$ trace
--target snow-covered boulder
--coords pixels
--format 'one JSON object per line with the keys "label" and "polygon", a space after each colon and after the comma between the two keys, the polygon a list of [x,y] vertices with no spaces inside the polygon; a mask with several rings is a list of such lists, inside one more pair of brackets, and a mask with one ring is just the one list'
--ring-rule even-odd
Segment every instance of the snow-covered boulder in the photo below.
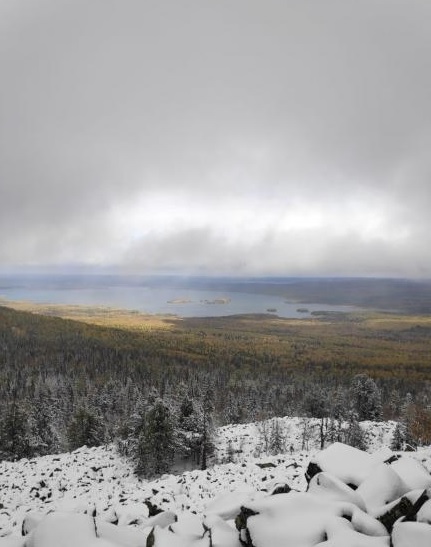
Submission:
{"label": "snow-covered boulder", "polygon": [[41,512],[28,512],[25,517],[22,524],[22,535],[24,536],[29,534],[32,530],[38,526],[45,516],[45,514]]}
{"label": "snow-covered boulder", "polygon": [[214,514],[219,516],[225,520],[232,519],[234,518],[239,514],[241,507],[250,503],[257,498],[263,495],[257,493],[250,488],[249,489],[230,492],[224,494],[216,497],[214,500],[207,504],[205,512],[208,516]]}
{"label": "snow-covered boulder", "polygon": [[431,524],[431,500],[427,500],[422,506],[419,510],[416,516],[416,520],[419,522],[423,522],[426,523]]}
{"label": "snow-covered boulder", "polygon": [[408,490],[423,489],[431,488],[431,476],[419,461],[407,455],[403,455],[402,457],[392,463],[391,467],[400,477],[407,486]]}
{"label": "snow-covered boulder", "polygon": [[139,524],[146,522],[149,516],[149,510],[148,506],[144,503],[136,503],[124,505],[118,504],[115,508],[115,512],[117,516],[118,525]]}
{"label": "snow-covered boulder", "polygon": [[382,506],[391,502],[399,498],[410,490],[410,489],[395,471],[392,466],[382,463],[378,463],[372,470],[368,477],[360,483],[356,491],[361,498],[363,499],[368,510]]}
{"label": "snow-covered boulder", "polygon": [[[287,454],[260,458],[252,456],[254,438],[251,433],[244,442],[247,449],[241,462],[217,465],[205,471],[195,470],[178,475],[165,475],[148,482],[135,477],[128,461],[118,456],[112,447],[84,448],[71,454],[51,456],[18,462],[0,462],[0,547],[210,547],[279,547],[407,547],[431,546],[429,535],[431,525],[431,449],[400,456],[386,449],[371,454],[337,443],[318,453],[300,452],[297,445]],[[314,469],[307,486],[304,475],[311,456]],[[235,426],[230,426],[229,435],[236,434]],[[243,430],[253,432],[248,425],[242,425]]]}
{"label": "snow-covered boulder", "polygon": [[204,536],[205,529],[203,525],[202,518],[194,514],[190,513],[183,513],[178,516],[177,522],[170,525],[169,529],[178,535],[187,538],[194,539],[198,539]]}
{"label": "snow-covered boulder", "polygon": [[97,536],[109,541],[119,547],[147,547],[147,538],[151,531],[151,527],[145,530],[137,529],[131,526],[126,526],[116,525],[96,518],[96,526]]}
{"label": "snow-covered boulder", "polygon": [[[362,511],[353,503],[332,501],[325,496],[320,496],[309,493],[292,492],[288,494],[282,494],[254,502],[243,508],[237,522],[242,542],[249,547],[280,547],[291,546],[312,547],[327,540],[329,531],[335,538],[335,531],[339,522],[338,529],[345,534],[346,529],[341,521],[349,522],[349,535],[366,535],[376,538],[385,538],[388,534],[382,525]],[[389,545],[382,540],[375,539],[373,544],[384,546]]]}
{"label": "snow-covered boulder", "polygon": [[143,526],[147,527],[151,527],[158,526],[162,528],[168,527],[176,522],[177,518],[176,514],[171,511],[163,511],[154,516],[150,517],[145,521],[143,521]]}
{"label": "snow-covered boulder", "polygon": [[207,532],[202,538],[196,539],[186,538],[182,537],[167,529],[156,527],[150,534],[147,545],[149,547],[211,547],[210,535]]}
{"label": "snow-covered boulder", "polygon": [[324,497],[333,501],[346,501],[354,504],[363,510],[365,510],[365,504],[363,498],[354,490],[348,486],[335,476],[325,472],[321,472],[316,475],[310,480],[307,491],[311,494]]}
{"label": "snow-covered boulder", "polygon": [[343,518],[337,518],[339,519],[334,519],[329,522],[326,531],[327,540],[314,545],[314,547],[390,547],[390,540],[389,536],[372,536],[366,535],[357,531],[350,522]]}
{"label": "snow-covered boulder", "polygon": [[24,545],[28,547],[114,547],[116,545],[108,541],[97,537],[95,523],[93,518],[85,514],[63,513],[57,512],[46,515],[39,524],[26,538]]}
{"label": "snow-covered boulder", "polygon": [[346,484],[350,484],[354,486],[359,486],[370,474],[373,469],[379,463],[370,454],[350,446],[337,442],[317,454],[312,462],[316,464],[321,471],[325,471],[336,477]]}
{"label": "snow-covered boulder", "polygon": [[400,498],[377,509],[373,508],[370,511],[386,528],[389,532],[392,530],[394,524],[402,518],[406,518],[409,520],[415,520],[417,513],[425,502],[429,500],[426,491],[420,490],[412,490],[404,495]]}
{"label": "snow-covered boulder", "polygon": [[241,543],[240,543],[237,530],[235,529],[217,515],[210,515],[205,518],[203,525],[211,531],[211,537],[212,547],[241,547]]}

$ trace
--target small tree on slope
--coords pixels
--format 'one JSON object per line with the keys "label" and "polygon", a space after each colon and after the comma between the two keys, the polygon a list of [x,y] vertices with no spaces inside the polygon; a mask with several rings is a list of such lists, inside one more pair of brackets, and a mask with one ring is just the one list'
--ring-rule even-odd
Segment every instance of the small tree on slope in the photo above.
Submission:
{"label": "small tree on slope", "polygon": [[367,437],[365,432],[361,428],[356,415],[353,411],[349,416],[347,429],[345,431],[345,438],[344,442],[349,445],[364,451],[368,449],[367,442]]}
{"label": "small tree on slope", "polygon": [[24,457],[28,457],[32,455],[29,439],[28,422],[28,414],[24,406],[18,403],[14,400],[6,409],[2,417],[0,424],[0,459],[16,460]]}
{"label": "small tree on slope", "polygon": [[403,450],[405,445],[406,439],[406,433],[405,426],[402,424],[398,423],[395,428],[393,434],[391,441],[391,445],[390,447],[392,450],[399,451]]}
{"label": "small tree on slope", "polygon": [[381,394],[379,389],[375,382],[368,376],[364,374],[360,374],[353,377],[350,388],[353,409],[356,413],[359,421],[368,420],[377,420],[381,419],[382,411]]}
{"label": "small tree on slope", "polygon": [[101,445],[104,441],[104,429],[102,421],[96,411],[85,406],[79,406],[75,412],[69,425],[67,432],[68,441],[70,451],[85,445],[91,447]]}
{"label": "small tree on slope", "polygon": [[175,431],[176,431],[173,415],[168,407],[161,398],[158,398],[146,412],[143,417],[141,432],[138,438],[134,457],[136,464],[135,470],[138,475],[148,477],[169,472],[173,463],[176,447]]}

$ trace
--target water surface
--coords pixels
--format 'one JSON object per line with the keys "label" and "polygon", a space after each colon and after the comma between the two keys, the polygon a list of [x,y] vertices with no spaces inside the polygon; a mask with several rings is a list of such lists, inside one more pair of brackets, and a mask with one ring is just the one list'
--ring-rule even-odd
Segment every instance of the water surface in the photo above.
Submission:
{"label": "water surface", "polygon": [[99,286],[92,280],[90,284],[81,279],[79,283],[58,282],[49,284],[31,281],[24,283],[0,283],[0,297],[10,300],[24,300],[36,303],[93,306],[105,306],[138,311],[150,314],[172,314],[184,317],[220,316],[242,314],[272,313],[284,318],[300,318],[309,317],[312,312],[326,311],[337,312],[350,312],[358,309],[352,306],[330,305],[323,304],[288,302],[281,296],[236,292],[189,288],[149,284],[140,286],[133,283],[129,285],[106,284],[106,281]]}

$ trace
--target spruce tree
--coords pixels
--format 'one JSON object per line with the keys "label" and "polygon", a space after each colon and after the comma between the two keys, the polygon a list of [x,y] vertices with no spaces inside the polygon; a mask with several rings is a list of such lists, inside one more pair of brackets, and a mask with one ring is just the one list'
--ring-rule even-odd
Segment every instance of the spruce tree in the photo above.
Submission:
{"label": "spruce tree", "polygon": [[404,439],[405,445],[409,445],[410,448],[415,448],[417,444],[414,434],[415,414],[415,407],[411,393],[407,393],[403,403],[401,407],[401,422],[404,435]]}
{"label": "spruce tree", "polygon": [[201,469],[203,470],[207,468],[209,459],[214,453],[214,431],[213,414],[214,410],[213,397],[213,391],[210,386],[205,386],[201,394],[201,398],[196,405],[196,413],[199,437],[198,441],[199,457],[199,464]]}
{"label": "spruce tree", "polygon": [[286,451],[286,437],[281,426],[279,418],[274,418],[271,422],[271,426],[269,442],[269,450],[271,454],[275,455],[283,453]]}
{"label": "spruce tree", "polygon": [[345,431],[345,443],[361,450],[366,450],[368,447],[365,432],[361,428],[356,415],[353,411],[349,417],[347,429]]}
{"label": "spruce tree", "polygon": [[144,416],[142,416],[142,424],[134,455],[136,473],[140,476],[149,477],[169,472],[173,462],[176,450],[176,443],[175,434],[176,430],[173,416],[169,408],[161,398],[157,398],[148,410],[144,411]]}
{"label": "spruce tree", "polygon": [[382,411],[381,394],[379,389],[375,382],[368,376],[364,374],[360,374],[353,377],[350,388],[351,398],[354,412],[356,413],[359,421],[368,420],[377,420],[381,419]]}
{"label": "spruce tree", "polygon": [[391,441],[391,445],[390,448],[395,451],[399,451],[403,450],[405,445],[406,439],[406,434],[405,427],[403,424],[397,423],[396,427],[395,427]]}
{"label": "spruce tree", "polygon": [[330,406],[330,400],[327,392],[319,386],[312,386],[304,400],[304,408],[307,415],[319,419],[318,428],[319,426],[319,432],[320,448],[323,449],[325,445],[326,438],[329,432],[330,420],[329,422]]}
{"label": "spruce tree", "polygon": [[104,442],[104,430],[103,423],[96,411],[84,406],[79,406],[75,412],[69,425],[67,433],[69,447],[70,451],[85,445],[89,447],[98,446]]}
{"label": "spruce tree", "polygon": [[3,415],[3,418],[0,423],[0,455],[1,459],[15,460],[33,455],[30,443],[30,435],[28,427],[28,413],[23,404],[14,400],[6,409]]}
{"label": "spruce tree", "polygon": [[62,447],[62,443],[60,431],[63,427],[63,417],[58,404],[48,387],[41,384],[36,387],[35,399],[30,408],[28,425],[30,434],[30,444],[35,455],[41,455],[57,453]]}

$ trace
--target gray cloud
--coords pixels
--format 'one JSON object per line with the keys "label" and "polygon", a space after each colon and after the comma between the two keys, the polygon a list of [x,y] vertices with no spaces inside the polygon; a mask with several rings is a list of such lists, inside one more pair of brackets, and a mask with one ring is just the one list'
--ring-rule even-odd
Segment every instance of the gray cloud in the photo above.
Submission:
{"label": "gray cloud", "polygon": [[[281,233],[277,231],[266,231],[253,240],[235,240],[224,237],[208,228],[185,230],[170,234],[151,234],[132,247],[129,251],[125,261],[125,272],[152,271],[163,264],[166,271],[180,271],[188,273],[219,274],[268,274],[283,275],[287,272],[292,275],[308,275],[313,272],[317,272],[321,275],[336,276],[341,270],[344,275],[385,276],[409,276],[422,277],[428,274],[431,264],[426,241],[417,241],[413,247],[410,241],[388,241],[381,238],[365,239],[354,232],[338,234],[324,232],[319,228]],[[400,255],[404,257],[404,261],[400,261]]]}
{"label": "gray cloud", "polygon": [[431,255],[426,246],[431,225],[431,166],[428,152],[431,144],[431,37],[428,27],[431,5],[428,1],[344,0],[244,1],[129,1],[7,0],[0,4],[0,67],[3,81],[0,91],[0,261],[3,265],[81,263],[123,266],[138,271],[174,268],[245,273],[431,275]]}

